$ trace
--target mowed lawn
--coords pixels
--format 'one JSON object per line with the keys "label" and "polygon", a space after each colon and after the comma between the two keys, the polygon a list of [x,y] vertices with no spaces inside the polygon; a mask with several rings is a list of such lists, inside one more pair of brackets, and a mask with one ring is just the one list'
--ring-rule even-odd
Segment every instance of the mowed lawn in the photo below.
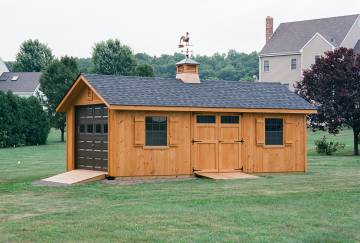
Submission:
{"label": "mowed lawn", "polygon": [[314,150],[314,136],[319,137],[323,133],[309,134],[309,173],[283,174],[267,174],[256,180],[215,181],[203,179],[129,185],[112,185],[96,182],[81,185],[62,187],[33,186],[33,181],[64,171],[65,167],[65,145],[58,142],[58,133],[53,131],[50,136],[48,145],[35,147],[25,147],[0,150],[0,242],[16,241],[31,242],[119,242],[137,242],[141,241],[166,242],[245,242],[360,242],[360,158],[352,156],[352,131],[346,131],[331,139],[347,143],[346,150],[333,156],[318,156]]}

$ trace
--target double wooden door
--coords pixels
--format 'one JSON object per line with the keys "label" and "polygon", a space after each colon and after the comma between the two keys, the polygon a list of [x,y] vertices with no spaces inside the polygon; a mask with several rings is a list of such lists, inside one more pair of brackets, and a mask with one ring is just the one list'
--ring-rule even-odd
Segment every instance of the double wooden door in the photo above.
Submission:
{"label": "double wooden door", "polygon": [[242,170],[241,155],[241,145],[243,141],[241,137],[241,125],[240,116],[237,114],[195,114],[192,121],[193,125],[192,156],[194,170],[213,172],[224,172]]}

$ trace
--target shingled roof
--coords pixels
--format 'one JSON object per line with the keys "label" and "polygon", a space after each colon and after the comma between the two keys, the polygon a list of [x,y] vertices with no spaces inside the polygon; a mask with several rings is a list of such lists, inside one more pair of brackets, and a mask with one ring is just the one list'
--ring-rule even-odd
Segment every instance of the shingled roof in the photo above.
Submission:
{"label": "shingled roof", "polygon": [[108,104],[113,105],[156,106],[191,107],[218,108],[245,108],[296,109],[314,110],[315,108],[302,98],[288,90],[288,86],[277,83],[246,82],[232,81],[218,81],[203,80],[197,84],[189,84],[173,78],[141,77],[134,77],[111,75],[87,74],[81,74],[102,97]]}
{"label": "shingled roof", "polygon": [[274,33],[271,38],[261,51],[260,55],[279,53],[293,53],[299,52],[304,45],[317,33],[321,34],[323,37],[335,47],[339,47],[354,23],[359,16],[359,14],[352,15],[319,19],[300,21],[295,22],[281,23]]}
{"label": "shingled roof", "polygon": [[40,80],[42,73],[40,72],[5,72],[0,75],[0,90],[5,92],[10,91],[11,91],[16,94],[25,93],[33,93],[39,85],[40,84]]}

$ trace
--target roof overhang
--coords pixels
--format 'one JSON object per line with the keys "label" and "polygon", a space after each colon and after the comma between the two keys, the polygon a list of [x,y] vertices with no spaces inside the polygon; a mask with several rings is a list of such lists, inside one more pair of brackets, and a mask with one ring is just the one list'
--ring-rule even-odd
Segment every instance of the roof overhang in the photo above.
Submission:
{"label": "roof overhang", "polygon": [[92,90],[94,94],[96,94],[103,103],[109,108],[110,106],[106,101],[97,91],[84,76],[80,74],[72,85],[68,90],[63,98],[56,108],[56,112],[67,112],[65,111],[69,108],[76,97],[76,94],[83,88],[83,84],[84,84]]}
{"label": "roof overhang", "polygon": [[265,57],[280,56],[284,56],[297,55],[301,55],[301,52],[281,52],[277,53],[271,53],[261,54],[260,52],[259,57]]}
{"label": "roof overhang", "polygon": [[312,109],[276,109],[266,108],[268,109],[263,108],[259,109],[253,108],[220,108],[198,107],[186,107],[164,106],[146,106],[124,105],[110,105],[109,109],[116,110],[128,110],[151,111],[173,111],[208,112],[218,112],[241,113],[274,113],[281,114],[279,113],[294,114],[316,114],[317,112],[316,108]]}

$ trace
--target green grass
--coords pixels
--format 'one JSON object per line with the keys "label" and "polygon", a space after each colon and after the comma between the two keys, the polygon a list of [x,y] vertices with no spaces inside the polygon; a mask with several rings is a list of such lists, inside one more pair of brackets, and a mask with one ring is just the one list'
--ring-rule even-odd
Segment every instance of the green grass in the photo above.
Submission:
{"label": "green grass", "polygon": [[115,241],[198,242],[219,241],[236,242],[360,242],[360,158],[351,156],[352,135],[350,130],[330,139],[346,143],[348,148],[332,157],[316,155],[313,148],[314,138],[322,135],[309,133],[309,171],[305,174],[269,174],[260,179],[252,180],[214,181],[205,179],[120,186],[98,182],[66,187],[49,187],[32,185],[32,181],[64,171],[65,159],[65,145],[57,142],[59,134],[52,131],[48,145],[36,147],[25,147],[0,150],[0,242],[16,241],[35,242],[54,242]]}

